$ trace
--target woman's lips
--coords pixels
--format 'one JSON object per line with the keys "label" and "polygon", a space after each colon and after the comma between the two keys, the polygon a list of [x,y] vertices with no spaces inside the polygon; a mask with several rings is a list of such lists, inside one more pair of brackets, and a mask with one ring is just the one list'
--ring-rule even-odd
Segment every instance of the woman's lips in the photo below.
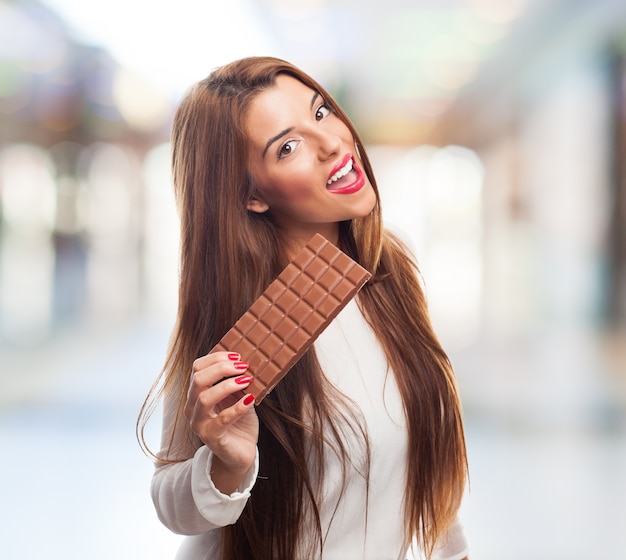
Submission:
{"label": "woman's lips", "polygon": [[356,192],[362,188],[365,183],[365,177],[363,173],[357,165],[353,158],[352,154],[347,154],[343,159],[332,171],[327,183],[327,189],[331,192],[337,194],[350,194]]}
{"label": "woman's lips", "polygon": [[336,165],[331,172],[327,181],[327,184],[330,185],[341,177],[345,176],[348,172],[352,170],[353,164],[353,158],[352,154],[348,153],[344,157],[341,162]]}

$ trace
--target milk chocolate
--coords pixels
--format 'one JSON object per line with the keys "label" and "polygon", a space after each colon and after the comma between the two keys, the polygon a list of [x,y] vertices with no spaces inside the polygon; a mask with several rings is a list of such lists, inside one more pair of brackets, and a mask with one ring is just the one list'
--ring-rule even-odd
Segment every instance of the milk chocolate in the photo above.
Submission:
{"label": "milk chocolate", "polygon": [[249,362],[248,374],[254,379],[244,392],[254,395],[257,406],[287,373],[329,324],[370,278],[370,273],[322,236],[317,233],[286,267],[222,338],[212,351],[239,352],[242,360]]}

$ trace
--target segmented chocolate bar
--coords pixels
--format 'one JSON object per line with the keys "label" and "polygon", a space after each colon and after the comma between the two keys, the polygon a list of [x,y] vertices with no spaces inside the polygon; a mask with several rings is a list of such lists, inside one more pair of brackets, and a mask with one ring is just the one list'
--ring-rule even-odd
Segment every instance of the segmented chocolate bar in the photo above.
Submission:
{"label": "segmented chocolate bar", "polygon": [[239,353],[243,361],[249,362],[248,372],[254,379],[245,392],[255,395],[255,401],[258,405],[293,366],[327,326],[370,278],[370,273],[321,235],[316,234],[249,308],[213,349]]}

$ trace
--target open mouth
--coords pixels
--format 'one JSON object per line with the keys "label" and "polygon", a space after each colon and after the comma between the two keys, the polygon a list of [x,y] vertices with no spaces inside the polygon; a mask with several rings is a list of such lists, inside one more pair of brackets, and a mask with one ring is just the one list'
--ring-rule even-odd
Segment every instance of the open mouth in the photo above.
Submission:
{"label": "open mouth", "polygon": [[348,161],[335,173],[327,180],[327,185],[330,186],[342,179],[349,173],[353,170],[353,161],[352,157],[349,157]]}
{"label": "open mouth", "polygon": [[356,165],[353,156],[347,153],[339,168],[334,171],[327,181],[326,187],[330,192],[344,194],[350,194],[357,191],[363,186],[365,182],[363,174]]}

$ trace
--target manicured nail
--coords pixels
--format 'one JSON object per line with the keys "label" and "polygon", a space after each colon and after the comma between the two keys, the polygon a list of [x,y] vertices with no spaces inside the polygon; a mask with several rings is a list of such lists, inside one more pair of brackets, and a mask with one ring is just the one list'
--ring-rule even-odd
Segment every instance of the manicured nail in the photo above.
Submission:
{"label": "manicured nail", "polygon": [[248,362],[240,361],[236,361],[233,365],[235,369],[240,370],[245,370],[249,367],[249,363]]}
{"label": "manicured nail", "polygon": [[236,383],[241,385],[250,383],[252,381],[252,377],[248,375],[241,375],[241,376],[234,378]]}
{"label": "manicured nail", "polygon": [[236,361],[240,360],[240,355],[237,353],[229,353],[228,355],[228,359],[232,361]]}
{"label": "manicured nail", "polygon": [[250,405],[254,402],[255,398],[254,395],[250,394],[244,398],[243,403],[245,406],[249,406]]}

